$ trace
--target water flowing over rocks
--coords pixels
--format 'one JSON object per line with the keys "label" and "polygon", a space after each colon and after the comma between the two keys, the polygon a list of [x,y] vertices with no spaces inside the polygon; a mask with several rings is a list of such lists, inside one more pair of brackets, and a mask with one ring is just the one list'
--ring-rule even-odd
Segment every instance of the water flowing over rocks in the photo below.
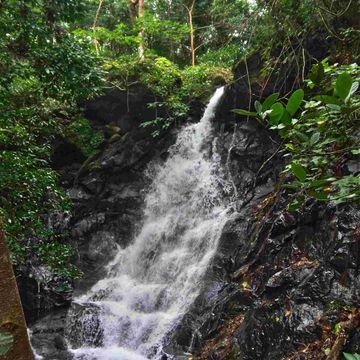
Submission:
{"label": "water flowing over rocks", "polygon": [[[75,209],[68,226],[72,235],[72,242],[77,249],[77,264],[85,275],[75,286],[75,298],[68,317],[68,308],[59,308],[33,325],[33,345],[44,358],[53,360],[78,359],[112,359],[121,354],[124,360],[152,358],[171,359],[201,359],[280,360],[325,359],[326,339],[335,337],[334,326],[349,319],[353,321],[346,334],[345,351],[360,352],[359,314],[360,264],[360,208],[356,205],[338,205],[309,202],[301,213],[288,213],[284,206],[290,194],[277,188],[282,164],[277,154],[279,143],[276,136],[251,119],[237,118],[230,109],[248,107],[248,79],[238,76],[242,79],[227,88],[217,108],[212,134],[204,143],[207,161],[215,156],[220,174],[219,193],[211,201],[221,198],[221,204],[230,210],[220,227],[221,234],[213,244],[214,250],[205,273],[195,288],[186,288],[183,282],[179,283],[170,300],[193,292],[194,297],[181,310],[185,315],[162,332],[161,347],[148,348],[141,354],[128,349],[120,342],[127,337],[126,331],[135,326],[138,313],[151,314],[154,309],[146,309],[145,304],[151,304],[159,311],[162,305],[158,303],[167,287],[156,286],[159,276],[164,279],[168,275],[170,284],[175,279],[170,277],[171,256],[182,258],[181,250],[161,258],[163,246],[172,246],[174,234],[157,243],[151,236],[136,249],[136,242],[129,245],[144,224],[144,205],[156,199],[147,199],[156,171],[148,173],[145,169],[158,169],[171,155],[171,148],[179,131],[172,130],[160,138],[153,139],[142,129],[138,131],[138,123],[152,117],[141,100],[152,96],[135,89],[130,97],[130,111],[120,110],[128,107],[125,94],[111,94],[89,104],[87,110],[95,125],[100,127],[115,121],[123,130],[107,142],[99,153],[80,167],[76,155],[72,164],[62,164],[63,182],[75,203]],[[192,191],[200,182],[199,192],[214,184],[201,183],[205,176],[185,180],[190,190],[183,189],[179,198],[172,197],[170,202],[179,204],[176,208],[184,210],[184,199],[192,202]],[[124,293],[145,294],[132,280],[146,279],[155,287],[144,295],[155,297],[150,301],[124,302]],[[133,349],[144,348],[159,320],[148,316],[149,331],[140,332]],[[132,269],[128,278],[123,269],[132,265],[128,261],[139,257],[143,263],[143,269]],[[255,58],[250,62],[250,75],[254,75],[259,67]],[[253,100],[266,94],[254,84]],[[180,234],[191,219],[186,218],[186,223],[177,222]],[[100,325],[104,318],[112,321],[111,329]],[[119,314],[130,310],[132,315],[125,321]],[[134,248],[128,257],[117,263],[130,247]],[[111,336],[124,338],[106,343]],[[203,229],[204,233],[213,225],[210,221]],[[161,198],[163,191],[159,189],[155,196]],[[135,306],[129,310],[118,304]],[[195,213],[203,211],[199,203]],[[198,251],[206,248],[201,241]],[[359,171],[350,164],[349,171]],[[197,112],[192,121],[201,118]],[[244,75],[240,65],[237,71]],[[195,160],[189,152],[190,162]],[[25,289],[23,296],[30,295]],[[67,350],[76,349],[72,354]],[[161,214],[162,207],[156,210]]]}

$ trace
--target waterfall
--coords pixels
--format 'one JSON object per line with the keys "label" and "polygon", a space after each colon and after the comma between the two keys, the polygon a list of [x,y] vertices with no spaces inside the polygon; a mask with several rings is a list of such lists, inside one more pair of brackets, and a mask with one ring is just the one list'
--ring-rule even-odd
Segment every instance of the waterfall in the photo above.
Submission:
{"label": "waterfall", "polygon": [[155,170],[151,185],[146,196],[143,223],[132,243],[124,249],[120,249],[116,257],[108,266],[108,275],[94,285],[88,293],[74,300],[78,308],[69,314],[69,343],[76,359],[97,360],[123,360],[156,359],[160,357],[164,338],[178,323],[198,295],[203,277],[214,254],[221,231],[229,215],[222,197],[224,192],[231,188],[226,181],[220,165],[220,156],[216,150],[216,139],[213,134],[212,123],[216,107],[224,92],[224,88],[219,88],[212,97],[200,122],[186,126],[179,132],[176,143],[170,148],[168,159]]}

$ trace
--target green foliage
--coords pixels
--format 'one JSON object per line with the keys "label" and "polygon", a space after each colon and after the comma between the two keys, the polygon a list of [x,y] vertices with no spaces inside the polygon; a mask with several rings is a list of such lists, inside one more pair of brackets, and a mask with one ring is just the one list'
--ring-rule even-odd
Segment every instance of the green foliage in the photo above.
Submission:
{"label": "green foliage", "polygon": [[60,243],[56,241],[51,242],[45,242],[41,243],[36,247],[36,251],[41,262],[46,265],[52,270],[54,274],[65,280],[72,279],[79,277],[80,275],[79,271],[72,265],[69,265],[70,258],[75,253],[72,247],[68,245]]}
{"label": "green foliage", "polygon": [[329,65],[326,60],[312,68],[307,83],[310,89],[306,100],[304,100],[304,91],[300,89],[296,90],[285,104],[285,100],[277,101],[279,94],[272,94],[263,103],[255,102],[256,113],[245,110],[233,110],[239,114],[245,116],[255,116],[262,123],[265,119],[271,128],[278,131],[284,145],[283,154],[289,160],[283,172],[294,175],[295,179],[290,183],[285,184],[284,187],[295,190],[295,198],[288,208],[296,211],[310,196],[320,201],[331,200],[338,203],[360,199],[360,175],[347,174],[341,169],[344,162],[360,153],[359,132],[359,120],[360,98],[356,92],[359,85],[360,67],[355,64],[345,66]]}
{"label": "green foliage", "polygon": [[89,120],[82,117],[76,117],[64,130],[65,135],[68,140],[72,143],[80,148],[84,155],[88,157],[92,155],[103,141],[105,136],[99,131],[94,131],[90,124]]}
{"label": "green foliage", "polygon": [[344,359],[347,360],[360,360],[360,356],[359,354],[355,354],[345,353],[344,351],[343,356],[344,354]]}
{"label": "green foliage", "polygon": [[0,104],[2,111],[0,122],[0,215],[3,219],[6,236],[15,264],[24,262],[32,252],[36,253],[37,239],[43,238],[47,228],[44,221],[51,212],[69,209],[69,201],[58,184],[58,174],[50,167],[51,144],[56,135],[63,133],[65,128],[70,124],[74,115],[78,113],[77,104],[78,100],[87,98],[97,93],[102,83],[101,74],[96,65],[96,58],[90,53],[86,44],[79,41],[69,32],[65,20],[72,18],[72,10],[80,4],[72,1],[62,2],[55,2],[49,5],[40,1],[9,1],[0,5]]}
{"label": "green foliage", "polygon": [[12,334],[8,332],[2,331],[0,331],[0,356],[3,356],[7,354],[8,352],[12,347],[14,342],[14,338]]}

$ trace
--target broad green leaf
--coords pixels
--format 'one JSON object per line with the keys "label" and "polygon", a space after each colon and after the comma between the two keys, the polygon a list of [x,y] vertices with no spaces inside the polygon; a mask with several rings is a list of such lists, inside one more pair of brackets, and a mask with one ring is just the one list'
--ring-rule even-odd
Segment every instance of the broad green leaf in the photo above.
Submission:
{"label": "broad green leaf", "polygon": [[245,116],[257,116],[257,113],[248,111],[249,110],[239,109],[233,109],[232,111],[237,114]]}
{"label": "broad green leaf", "polygon": [[343,73],[338,76],[335,87],[337,95],[343,100],[345,100],[348,96],[350,92],[352,85],[353,81],[351,76],[347,73]]}
{"label": "broad green leaf", "polygon": [[299,181],[304,182],[306,179],[307,175],[305,170],[300,164],[292,163],[291,166],[291,170],[293,174],[297,177]]}
{"label": "broad green leaf", "polygon": [[319,132],[315,132],[315,134],[314,132],[310,139],[310,145],[312,146],[316,144],[319,140],[320,138],[320,134]]}
{"label": "broad green leaf", "polygon": [[285,109],[281,103],[276,103],[271,106],[271,112],[269,115],[272,122],[275,122],[276,125],[280,120],[283,115]]}
{"label": "broad green leaf", "polygon": [[281,123],[286,125],[290,125],[291,123],[291,116],[287,110],[285,108],[282,116],[280,120]]}
{"label": "broad green leaf", "polygon": [[294,115],[299,108],[304,97],[304,91],[301,89],[297,89],[291,96],[287,104],[286,109],[290,114],[290,115]]}
{"label": "broad green leaf", "polygon": [[332,104],[339,105],[341,104],[340,100],[333,96],[325,95],[319,95],[314,97],[315,100],[318,100],[324,103],[325,104]]}
{"label": "broad green leaf", "polygon": [[270,108],[278,98],[279,97],[279,93],[274,93],[267,97],[262,105],[262,111],[264,112],[270,109]]}
{"label": "broad green leaf", "polygon": [[262,106],[261,104],[257,99],[254,104],[255,108],[257,113],[260,114],[262,111]]}
{"label": "broad green leaf", "polygon": [[2,331],[0,333],[0,356],[6,355],[13,345],[14,341],[13,335],[11,333]]}

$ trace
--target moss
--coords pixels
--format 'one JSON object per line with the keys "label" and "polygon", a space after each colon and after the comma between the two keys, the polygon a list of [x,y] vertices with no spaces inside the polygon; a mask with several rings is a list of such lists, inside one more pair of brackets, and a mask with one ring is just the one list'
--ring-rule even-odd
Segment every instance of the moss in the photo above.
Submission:
{"label": "moss", "polygon": [[113,143],[123,138],[118,134],[115,134],[111,136],[108,142],[109,142],[109,144]]}
{"label": "moss", "polygon": [[97,159],[100,154],[100,150],[97,150],[91,155],[87,158],[79,170],[77,176],[77,178],[79,178],[83,176],[91,170],[93,170],[99,167],[100,165],[99,161],[96,162]]}

